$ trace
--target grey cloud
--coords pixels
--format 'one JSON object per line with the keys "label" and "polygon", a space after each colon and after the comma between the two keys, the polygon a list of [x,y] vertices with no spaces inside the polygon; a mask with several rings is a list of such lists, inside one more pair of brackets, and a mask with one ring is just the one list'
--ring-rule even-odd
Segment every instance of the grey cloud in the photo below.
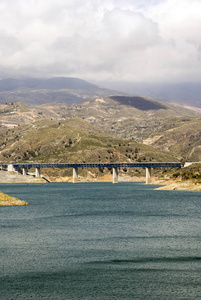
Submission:
{"label": "grey cloud", "polygon": [[129,0],[125,1],[121,0],[43,0],[22,0],[18,1],[8,0],[1,0],[0,12],[1,16],[0,23],[0,66],[3,71],[32,75],[41,74],[74,76],[105,79],[109,78],[139,81],[148,80],[181,80],[191,78],[201,79],[200,52],[201,40],[200,36],[201,24],[199,13],[201,6],[200,1],[192,0]]}
{"label": "grey cloud", "polygon": [[108,35],[110,39],[115,40],[115,39],[120,43],[128,43],[128,46],[132,44],[135,49],[147,47],[154,44],[159,41],[159,34],[157,24],[152,21],[147,19],[141,14],[129,11],[122,10],[118,9],[114,9],[113,11],[106,13],[104,20],[105,31],[107,35]]}
{"label": "grey cloud", "polygon": [[22,49],[22,45],[20,41],[14,36],[7,34],[5,31],[1,30],[0,33],[0,55],[4,56],[8,56],[14,54],[16,52],[21,50]]}

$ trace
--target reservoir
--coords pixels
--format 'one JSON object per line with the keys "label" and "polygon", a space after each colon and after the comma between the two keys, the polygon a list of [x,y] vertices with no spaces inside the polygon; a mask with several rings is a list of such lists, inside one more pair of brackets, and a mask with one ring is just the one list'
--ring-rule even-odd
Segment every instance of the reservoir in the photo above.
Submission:
{"label": "reservoir", "polygon": [[144,300],[172,300],[183,299],[190,300],[200,299],[201,291],[201,192],[173,191],[156,191],[154,186],[141,183],[121,183],[114,185],[110,183],[53,183],[49,184],[0,184],[0,191],[28,202],[30,206],[6,207],[0,207],[0,299],[5,300],[49,299],[54,300],[125,300],[139,299]]}

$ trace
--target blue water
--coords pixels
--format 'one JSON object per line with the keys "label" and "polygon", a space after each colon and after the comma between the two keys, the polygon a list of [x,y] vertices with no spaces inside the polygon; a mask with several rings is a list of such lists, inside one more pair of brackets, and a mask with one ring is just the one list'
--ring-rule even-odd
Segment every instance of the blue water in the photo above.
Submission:
{"label": "blue water", "polygon": [[0,190],[28,202],[30,206],[14,207],[0,207],[0,299],[5,300],[43,299],[88,300],[133,299],[150,300],[201,299],[201,192],[165,191],[155,191],[153,186],[147,186],[141,183],[120,183],[116,185],[109,183],[57,183],[53,184],[0,184]]}

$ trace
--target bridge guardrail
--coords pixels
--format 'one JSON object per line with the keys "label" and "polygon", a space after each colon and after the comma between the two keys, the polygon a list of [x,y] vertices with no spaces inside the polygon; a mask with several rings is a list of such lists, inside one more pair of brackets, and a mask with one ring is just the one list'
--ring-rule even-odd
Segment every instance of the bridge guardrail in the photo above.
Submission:
{"label": "bridge guardrail", "polygon": [[169,168],[167,167],[174,168],[181,168],[181,163],[179,162],[155,162],[151,163],[147,162],[142,162],[144,163],[0,163],[0,166],[5,166],[12,165],[16,168],[28,168],[26,169],[34,168],[102,168],[125,168],[123,167],[130,168],[139,168],[137,167],[146,168],[161,168],[159,167],[165,168]]}

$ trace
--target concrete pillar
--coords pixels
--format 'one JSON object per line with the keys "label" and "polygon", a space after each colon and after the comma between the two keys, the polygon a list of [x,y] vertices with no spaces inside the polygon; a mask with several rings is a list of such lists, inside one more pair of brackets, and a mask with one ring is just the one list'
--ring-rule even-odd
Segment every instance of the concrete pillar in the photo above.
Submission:
{"label": "concrete pillar", "polygon": [[11,172],[15,172],[16,170],[13,164],[9,164],[7,168],[7,171]]}
{"label": "concrete pillar", "polygon": [[78,168],[73,168],[73,183],[78,183]]}
{"label": "concrete pillar", "polygon": [[151,168],[146,168],[146,184],[150,184],[151,182]]}
{"label": "concrete pillar", "polygon": [[113,183],[118,183],[118,169],[117,168],[113,168]]}
{"label": "concrete pillar", "polygon": [[36,168],[35,175],[35,177],[40,177],[41,176],[40,172],[40,168]]}
{"label": "concrete pillar", "polygon": [[22,168],[22,173],[23,175],[27,175],[27,169],[26,168]]}

